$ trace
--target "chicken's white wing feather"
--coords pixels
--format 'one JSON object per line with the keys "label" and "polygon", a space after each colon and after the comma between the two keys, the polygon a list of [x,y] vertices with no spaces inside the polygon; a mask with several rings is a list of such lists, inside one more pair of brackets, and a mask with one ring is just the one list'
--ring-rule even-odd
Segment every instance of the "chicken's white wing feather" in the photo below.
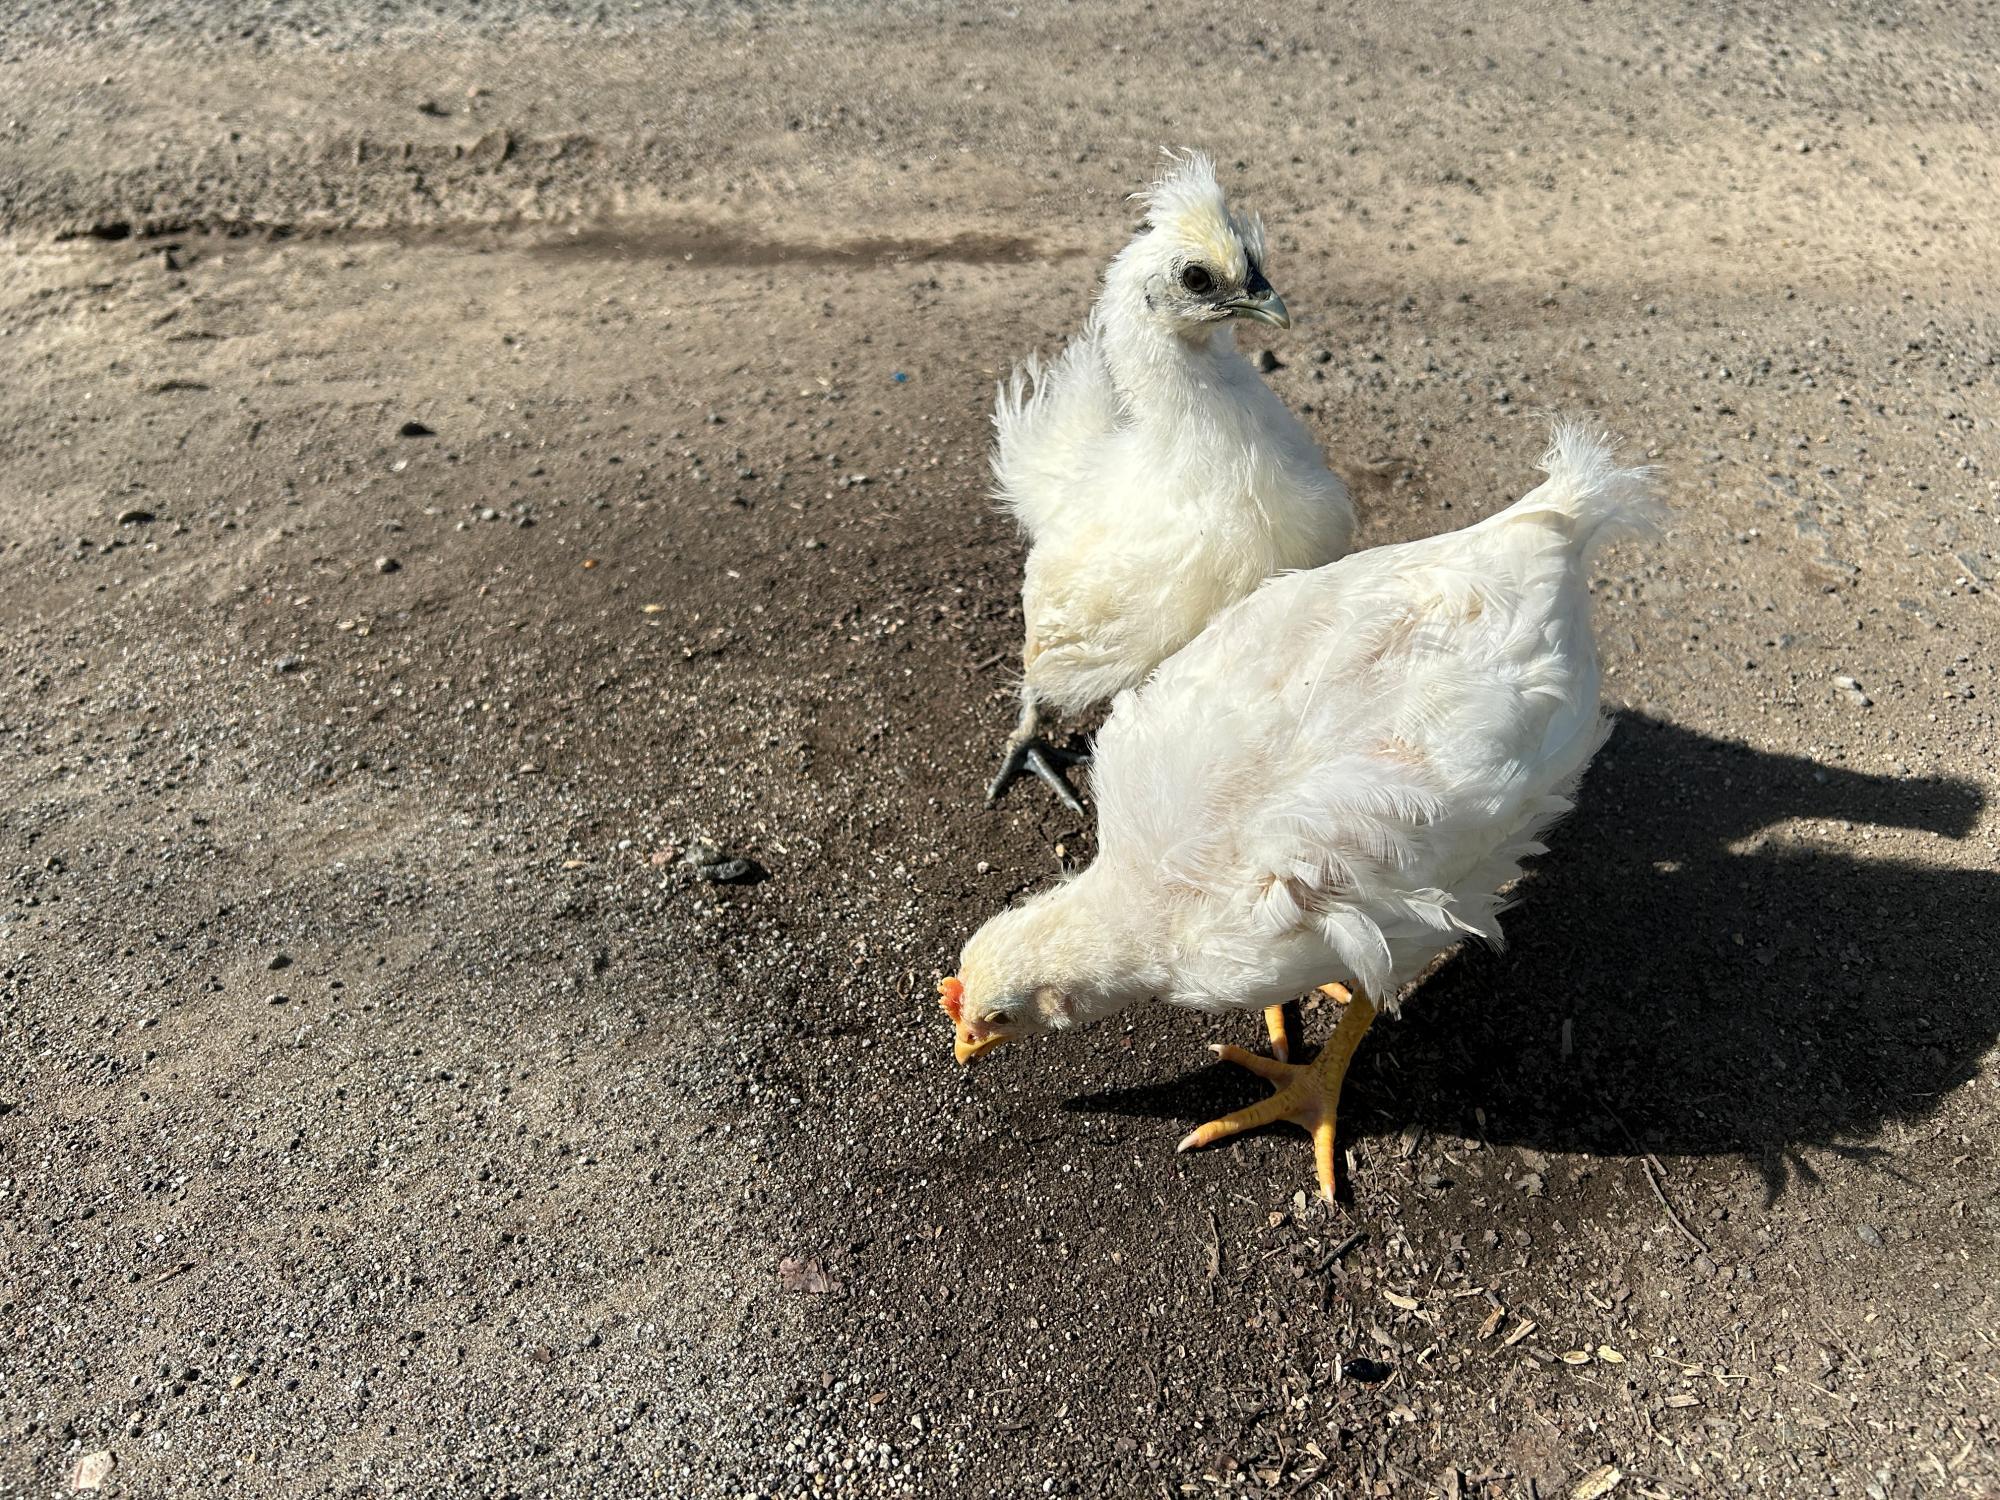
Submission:
{"label": "chicken's white wing feather", "polygon": [[1615,468],[1601,439],[1565,428],[1544,460],[1551,480],[1501,514],[1462,532],[1354,555],[1327,567],[1274,580],[1223,614],[1140,691],[1123,695],[1098,740],[1101,845],[1135,870],[1149,865],[1185,905],[1182,934],[1192,1004],[1229,1004],[1248,987],[1324,981],[1303,969],[1332,962],[1382,1000],[1428,958],[1470,932],[1498,942],[1502,892],[1549,823],[1568,809],[1567,794],[1605,735],[1582,564],[1589,546],[1646,517],[1646,475]]}

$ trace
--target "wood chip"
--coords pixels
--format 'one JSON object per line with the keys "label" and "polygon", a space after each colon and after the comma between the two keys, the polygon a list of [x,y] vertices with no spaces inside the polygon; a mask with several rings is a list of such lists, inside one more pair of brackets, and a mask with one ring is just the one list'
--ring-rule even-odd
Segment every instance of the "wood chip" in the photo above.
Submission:
{"label": "wood chip", "polygon": [[1495,1307],[1490,1312],[1478,1331],[1477,1337],[1482,1341],[1488,1339],[1497,1331],[1505,1316],[1504,1308]]}
{"label": "wood chip", "polygon": [[1699,1397],[1691,1393],[1676,1393],[1666,1397],[1664,1404],[1671,1408],[1684,1408],[1698,1406],[1702,1404]]}
{"label": "wood chip", "polygon": [[1607,1463],[1579,1479],[1569,1492],[1569,1500],[1599,1500],[1617,1488],[1624,1478],[1622,1471],[1616,1464]]}
{"label": "wood chip", "polygon": [[1517,1344],[1527,1337],[1538,1325],[1534,1319],[1522,1319],[1518,1325],[1503,1339],[1503,1346],[1512,1346]]}
{"label": "wood chip", "polygon": [[779,1262],[778,1273],[781,1286],[788,1291],[822,1295],[838,1294],[844,1288],[840,1278],[826,1270],[818,1258],[785,1257]]}
{"label": "wood chip", "polygon": [[1409,1311],[1414,1311],[1420,1306],[1416,1299],[1385,1289],[1382,1294],[1385,1300],[1398,1308]]}

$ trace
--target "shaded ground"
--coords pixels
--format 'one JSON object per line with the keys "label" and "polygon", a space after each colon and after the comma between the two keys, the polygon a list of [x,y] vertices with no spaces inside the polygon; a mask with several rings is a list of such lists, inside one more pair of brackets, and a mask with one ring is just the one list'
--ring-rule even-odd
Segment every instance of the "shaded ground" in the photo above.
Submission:
{"label": "shaded ground", "polygon": [[[2000,1494],[1996,1161],[1995,491],[1991,20],[1962,6],[1734,22],[1698,7],[1227,15],[1178,4],[984,18],[925,11],[469,16],[383,7],[335,26],[221,6],[150,28],[124,12],[27,7],[0,48],[0,848],[10,894],[0,930],[0,1494],[49,1494],[108,1449],[108,1492],[1559,1496],[1615,1462],[1623,1495]],[[1020,547],[985,501],[985,410],[995,376],[1076,324],[1162,139],[1208,142],[1273,231],[1275,281],[1304,316],[1271,378],[1354,478],[1370,543],[1482,516],[1529,483],[1540,406],[1593,408],[1669,468],[1680,519],[1672,542],[1605,567],[1600,618],[1624,721],[1513,918],[1511,951],[1454,958],[1364,1050],[1343,1113],[1349,1201],[1311,1205],[1308,1153],[1281,1133],[1180,1159],[1176,1134],[1251,1090],[1201,1061],[1209,1026],[1164,1014],[955,1070],[930,990],[978,920],[1089,852],[1089,830],[1029,789],[992,814],[977,799],[1008,717]],[[767,871],[758,884],[709,885],[683,858],[704,840]]]}

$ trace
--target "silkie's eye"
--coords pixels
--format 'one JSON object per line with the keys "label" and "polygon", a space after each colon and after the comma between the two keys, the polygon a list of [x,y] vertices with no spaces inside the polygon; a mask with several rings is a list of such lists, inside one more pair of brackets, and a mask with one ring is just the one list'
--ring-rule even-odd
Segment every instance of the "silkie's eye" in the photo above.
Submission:
{"label": "silkie's eye", "polygon": [[1196,295],[1205,295],[1213,289],[1215,283],[1211,272],[1204,266],[1197,264],[1191,264],[1183,271],[1181,279],[1184,289]]}

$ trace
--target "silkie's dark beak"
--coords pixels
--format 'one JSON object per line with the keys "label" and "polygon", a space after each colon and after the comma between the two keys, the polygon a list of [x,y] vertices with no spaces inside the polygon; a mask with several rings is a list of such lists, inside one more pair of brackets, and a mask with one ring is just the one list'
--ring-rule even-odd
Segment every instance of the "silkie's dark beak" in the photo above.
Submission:
{"label": "silkie's dark beak", "polygon": [[1260,268],[1252,263],[1242,296],[1223,304],[1233,316],[1254,319],[1286,330],[1292,325],[1289,313],[1283,300],[1265,278]]}

